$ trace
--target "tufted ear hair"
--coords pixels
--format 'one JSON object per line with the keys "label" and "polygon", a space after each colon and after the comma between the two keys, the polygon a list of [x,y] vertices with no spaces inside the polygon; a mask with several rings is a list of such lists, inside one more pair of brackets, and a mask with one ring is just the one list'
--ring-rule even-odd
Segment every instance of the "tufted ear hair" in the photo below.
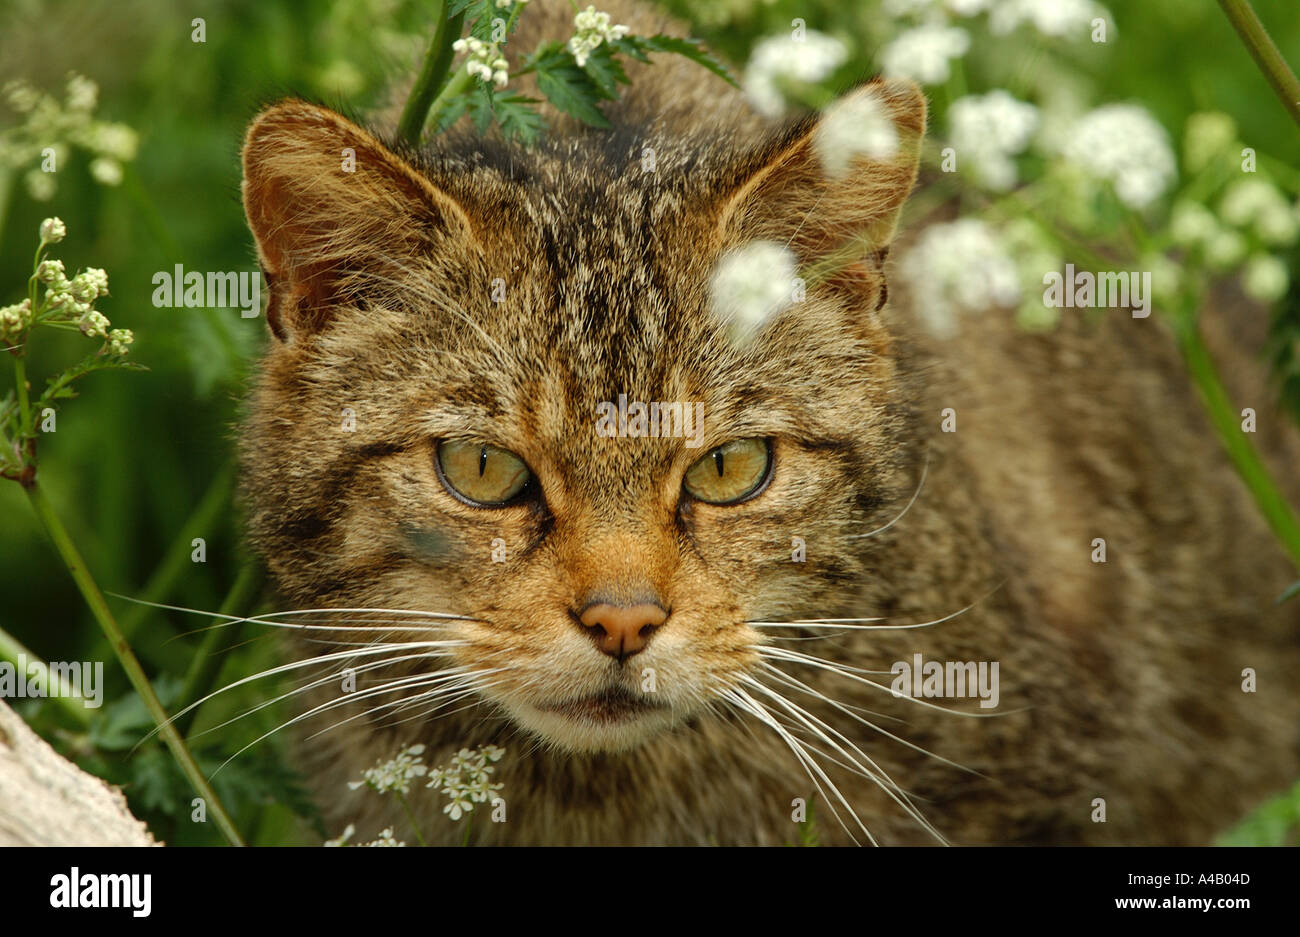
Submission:
{"label": "tufted ear hair", "polygon": [[473,239],[472,225],[463,208],[368,131],[330,110],[298,100],[288,100],[265,109],[253,120],[244,141],[242,197],[246,216],[257,243],[261,264],[269,285],[268,323],[277,338],[286,341],[325,329],[335,309],[346,304],[353,293],[365,285],[366,274],[393,277],[448,241],[462,244]]}
{"label": "tufted ear hair", "polygon": [[798,258],[802,269],[818,271],[838,287],[883,294],[883,279],[879,271],[894,235],[899,213],[915,182],[926,121],[926,101],[920,89],[911,81],[875,80],[861,85],[831,104],[824,112],[800,122],[756,153],[717,207],[717,236],[722,249],[759,239],[788,245]]}

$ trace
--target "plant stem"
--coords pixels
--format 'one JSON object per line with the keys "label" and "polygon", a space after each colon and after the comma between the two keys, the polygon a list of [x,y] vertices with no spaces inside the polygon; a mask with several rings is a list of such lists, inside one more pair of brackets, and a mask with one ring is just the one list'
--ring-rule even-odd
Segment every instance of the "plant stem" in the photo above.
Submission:
{"label": "plant stem", "polygon": [[[234,483],[236,471],[233,463],[227,463],[220,470],[202,496],[199,503],[181,527],[181,531],[162,561],[151,576],[138,597],[141,601],[157,604],[166,600],[186,570],[191,568],[192,540],[214,527],[229,508],[229,499]],[[158,610],[151,605],[139,604],[131,608],[121,619],[122,631],[128,638],[133,637],[141,624]]]}
{"label": "plant stem", "polygon": [[47,687],[48,699],[84,729],[89,727],[91,720],[90,712],[84,704],[84,698],[73,693],[71,688],[48,669],[48,665],[37,655],[32,652],[6,631],[0,627],[0,659],[8,661],[18,667],[22,658],[26,659],[28,665],[35,663],[44,669],[47,681],[58,678],[58,687]]}
{"label": "plant stem", "polygon": [[123,635],[94,579],[38,483],[33,482],[23,487],[36,513],[96,620],[105,634],[132,684],[157,724],[162,738],[198,795],[205,800],[223,834],[231,845],[244,845],[239,834],[221,802],[200,769],[175,726],[171,724],[147,677]]}
{"label": "plant stem", "polygon": [[399,792],[395,792],[397,798],[404,810],[410,823],[415,836],[421,846],[427,846],[427,843],[421,834],[415,817],[405,796]]}
{"label": "plant stem", "polygon": [[447,16],[446,0],[435,0],[434,13],[436,24],[421,70],[402,110],[397,129],[398,137],[412,146],[418,146],[432,105],[445,84],[453,55],[452,43],[459,39],[463,25],[464,12],[452,17]]}
{"label": "plant stem", "polygon": [[[214,619],[196,652],[186,676],[178,705],[185,707],[198,702],[208,695],[225,659],[217,654],[217,645],[224,639],[228,639],[232,644],[238,640],[245,621],[222,617]],[[261,587],[263,580],[262,570],[259,564],[250,561],[243,567],[219,609],[219,616],[245,615]],[[201,707],[196,707],[176,717],[175,724],[178,732],[187,738]]]}
{"label": "plant stem", "polygon": [[1269,82],[1296,123],[1300,127],[1300,81],[1290,69],[1250,4],[1249,0],[1219,0],[1219,4]]}
{"label": "plant stem", "polygon": [[1179,346],[1194,382],[1202,394],[1211,420],[1227,453],[1267,521],[1296,567],[1300,570],[1300,522],[1276,486],[1256,447],[1241,428],[1241,417],[1223,386],[1214,363],[1193,320],[1174,324]]}

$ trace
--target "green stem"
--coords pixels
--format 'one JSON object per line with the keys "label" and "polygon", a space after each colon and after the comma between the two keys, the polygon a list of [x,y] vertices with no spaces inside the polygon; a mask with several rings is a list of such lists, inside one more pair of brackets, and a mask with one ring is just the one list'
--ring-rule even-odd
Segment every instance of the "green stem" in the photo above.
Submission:
{"label": "green stem", "polygon": [[463,66],[452,75],[431,105],[429,112],[430,119],[436,120],[438,115],[450,100],[465,92],[474,80]]}
{"label": "green stem", "polygon": [[[64,683],[61,678],[57,678],[58,686],[48,688],[48,699],[84,729],[89,728],[91,716],[83,697],[74,694],[71,688]],[[44,668],[48,680],[57,676],[50,672],[46,663],[3,629],[0,627],[0,659],[8,661],[16,666],[20,666],[20,658],[26,660],[28,664],[35,663]]]}
{"label": "green stem", "polygon": [[1249,0],[1219,0],[1219,4],[1269,82],[1296,123],[1300,126],[1300,82],[1287,64],[1253,9]]}
{"label": "green stem", "polygon": [[155,721],[165,743],[199,796],[205,800],[223,834],[231,845],[244,845],[238,832],[219,799],[200,769],[175,726],[171,724],[147,677],[116,622],[98,586],[38,483],[33,482],[23,487],[36,513],[96,620],[105,634],[131,682]]}
{"label": "green stem", "polygon": [[434,9],[435,29],[420,72],[404,106],[398,124],[397,130],[399,138],[413,146],[418,146],[431,106],[446,82],[453,54],[452,43],[459,39],[463,26],[464,12],[451,17],[446,16],[446,0],[435,0]]}
{"label": "green stem", "polygon": [[402,806],[408,818],[415,836],[421,846],[427,846],[427,843],[421,834],[414,814],[410,807],[408,802],[403,794],[399,792],[395,792],[396,797]]}
{"label": "green stem", "polygon": [[1179,345],[1193,380],[1204,398],[1209,415],[1226,451],[1264,516],[1296,567],[1300,570],[1300,523],[1292,509],[1277,488],[1257,449],[1241,427],[1241,416],[1229,398],[1212,359],[1194,323],[1174,323]]}
{"label": "green stem", "polygon": [[[182,527],[180,533],[137,598],[148,603],[162,603],[171,595],[174,588],[186,571],[191,568],[192,540],[213,529],[229,509],[229,501],[237,472],[233,463],[227,463],[219,471]],[[133,637],[141,624],[158,610],[151,605],[140,604],[131,608],[121,619],[122,630],[128,638]]]}
{"label": "green stem", "polygon": [[[224,638],[231,644],[237,642],[244,624],[243,620],[230,621],[227,617],[220,617],[213,620],[193,659],[186,675],[179,703],[183,707],[193,705],[208,696],[225,660],[225,656],[218,656],[218,645]],[[258,563],[249,562],[243,567],[218,611],[219,616],[245,615],[258,593],[263,581],[262,569]],[[187,738],[201,707],[196,706],[177,717],[175,724],[178,732]]]}

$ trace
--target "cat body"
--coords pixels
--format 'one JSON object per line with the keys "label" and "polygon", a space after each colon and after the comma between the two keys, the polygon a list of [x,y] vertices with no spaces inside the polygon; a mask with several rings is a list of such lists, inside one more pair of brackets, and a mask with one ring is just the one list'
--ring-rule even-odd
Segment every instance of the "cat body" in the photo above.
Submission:
{"label": "cat body", "polygon": [[[684,59],[630,68],[631,86],[604,109],[614,128],[593,131],[551,112],[552,133],[533,149],[452,129],[411,153],[325,109],[290,100],[259,114],[245,144],[244,202],[269,282],[272,336],[241,436],[249,533],[288,608],[414,610],[336,614],[348,638],[376,653],[327,665],[358,670],[353,699],[331,678],[301,697],[333,728],[301,746],[331,829],[406,827],[394,801],[345,783],[412,743],[438,764],[462,748],[498,744],[505,823],[476,806],[472,840],[487,844],[780,844],[798,841],[800,809],[812,799],[823,843],[1202,843],[1299,774],[1298,607],[1271,604],[1294,575],[1222,453],[1158,315],[1138,320],[1124,310],[1064,316],[1057,331],[1028,335],[995,310],[951,340],[926,334],[902,284],[886,281],[892,229],[915,176],[926,105],[910,85],[873,81],[843,99],[885,112],[899,132],[899,154],[831,173],[819,158],[821,117],[772,124],[751,112],[738,92]],[[709,287],[720,259],[756,240],[786,246],[805,269],[841,249],[847,232],[859,247],[744,343],[714,314]],[[471,505],[448,485],[439,445],[450,439],[515,454],[529,471],[528,497],[497,508]],[[768,441],[771,467],[758,494],[726,506],[685,496],[683,479],[703,454],[743,438]],[[619,398],[703,406],[701,439],[598,434],[597,413]],[[918,663],[996,676],[997,706],[892,689]],[[664,618],[628,657],[604,654],[585,618],[591,608],[662,608]],[[512,50],[570,33],[570,7],[536,0],[524,11]],[[452,845],[465,835],[431,790],[411,795],[426,839]],[[639,35],[678,30],[648,9],[619,2],[605,8]],[[322,654],[306,631],[295,656]],[[356,153],[355,172],[339,169],[344,148]]]}

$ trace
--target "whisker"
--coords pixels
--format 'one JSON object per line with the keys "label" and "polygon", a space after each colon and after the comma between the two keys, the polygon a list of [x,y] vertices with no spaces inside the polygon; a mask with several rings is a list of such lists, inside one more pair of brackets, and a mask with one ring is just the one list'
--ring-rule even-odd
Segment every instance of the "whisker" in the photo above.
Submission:
{"label": "whisker", "polygon": [[858,539],[869,538],[883,532],[891,527],[903,518],[917,501],[926,479],[930,457],[929,451],[927,450],[919,482],[911,498],[900,514],[888,523],[868,533],[854,535],[850,535],[845,539]]}

